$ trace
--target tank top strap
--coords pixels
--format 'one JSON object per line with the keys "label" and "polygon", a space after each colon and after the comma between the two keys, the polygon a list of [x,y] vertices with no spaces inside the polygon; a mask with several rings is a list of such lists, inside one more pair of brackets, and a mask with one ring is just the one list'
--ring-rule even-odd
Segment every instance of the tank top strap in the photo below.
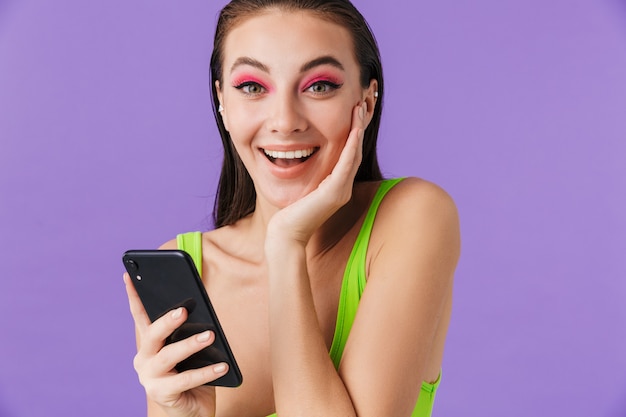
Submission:
{"label": "tank top strap", "polygon": [[368,246],[377,212],[380,205],[387,192],[405,178],[396,178],[382,181],[371,203],[359,233],[357,237],[353,248],[354,258],[351,263],[354,262],[359,269],[358,274],[358,293],[360,298],[365,287],[366,281],[366,258]]}
{"label": "tank top strap", "polygon": [[387,192],[405,178],[396,178],[382,181],[371,203],[347,262],[344,273],[338,307],[335,331],[329,354],[337,370],[356,314],[360,299],[366,284],[366,260],[367,250],[374,222],[379,206]]}
{"label": "tank top strap", "polygon": [[194,232],[190,232],[177,235],[177,243],[178,249],[182,250],[186,252],[190,255],[193,260],[195,265],[198,270],[200,276],[202,277],[202,233],[198,231]]}

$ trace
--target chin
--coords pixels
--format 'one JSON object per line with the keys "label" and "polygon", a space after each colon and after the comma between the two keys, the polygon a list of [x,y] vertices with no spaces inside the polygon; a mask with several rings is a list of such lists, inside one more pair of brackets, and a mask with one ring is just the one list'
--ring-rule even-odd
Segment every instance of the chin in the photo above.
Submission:
{"label": "chin", "polygon": [[272,196],[267,200],[271,205],[279,209],[282,209],[298,201],[310,192],[300,193],[296,195],[290,195]]}
{"label": "chin", "polygon": [[304,197],[317,188],[319,184],[310,184],[306,186],[298,185],[294,184],[290,186],[285,186],[264,190],[260,194],[257,190],[257,199],[261,194],[266,202],[277,209],[282,209],[296,202]]}

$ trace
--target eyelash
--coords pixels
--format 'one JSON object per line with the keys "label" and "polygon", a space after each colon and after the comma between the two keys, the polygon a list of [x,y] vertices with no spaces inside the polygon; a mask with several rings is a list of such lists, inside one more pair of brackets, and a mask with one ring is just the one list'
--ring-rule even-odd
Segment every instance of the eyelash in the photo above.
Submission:
{"label": "eyelash", "polygon": [[[266,92],[268,92],[266,88],[257,82],[253,81],[245,81],[233,86],[247,96],[257,96]],[[312,88],[320,85],[326,87],[328,91],[319,92],[311,91],[311,93],[317,96],[323,96],[329,94],[342,87],[343,84],[339,84],[328,80],[319,80],[321,81],[316,81],[305,88],[304,91],[310,90]],[[261,91],[256,93],[248,91],[246,91],[246,87],[258,87]]]}
{"label": "eyelash", "polygon": [[[243,94],[247,95],[248,96],[255,96],[267,91],[267,89],[260,84],[256,82],[252,81],[246,81],[234,86],[234,88],[239,89],[237,90],[242,90]],[[251,87],[254,86],[259,88],[263,91],[256,93],[252,93],[248,91],[245,91],[246,87]]]}
{"label": "eyelash", "polygon": [[306,87],[305,90],[306,91],[316,86],[320,86],[321,85],[328,88],[328,91],[320,92],[311,91],[312,93],[316,95],[321,96],[329,94],[338,89],[341,88],[342,84],[340,84],[327,80],[321,80],[313,83]]}

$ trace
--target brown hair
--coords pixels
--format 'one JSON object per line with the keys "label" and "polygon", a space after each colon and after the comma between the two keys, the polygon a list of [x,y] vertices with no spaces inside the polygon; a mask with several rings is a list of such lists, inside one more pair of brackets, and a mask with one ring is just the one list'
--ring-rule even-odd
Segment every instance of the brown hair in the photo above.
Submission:
{"label": "brown hair", "polygon": [[364,134],[363,155],[362,162],[356,174],[355,181],[369,181],[383,179],[377,160],[376,145],[381,116],[384,87],[379,49],[369,26],[358,10],[347,0],[233,0],[220,11],[214,39],[214,46],[210,64],[211,72],[211,89],[214,115],[218,126],[224,150],[223,161],[213,213],[215,228],[232,224],[254,211],[256,202],[256,193],[253,182],[235,149],[230,137],[217,110],[219,104],[215,81],[222,83],[223,48],[226,37],[231,30],[244,19],[272,9],[291,11],[305,10],[346,28],[353,38],[356,59],[360,67],[360,81],[363,88],[367,88],[373,78],[378,81],[378,97],[372,119]]}

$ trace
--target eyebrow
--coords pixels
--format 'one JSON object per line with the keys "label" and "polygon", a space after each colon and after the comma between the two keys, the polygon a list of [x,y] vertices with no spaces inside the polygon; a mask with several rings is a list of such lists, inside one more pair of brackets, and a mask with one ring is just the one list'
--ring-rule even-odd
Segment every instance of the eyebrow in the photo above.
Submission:
{"label": "eyebrow", "polygon": [[231,74],[238,66],[245,65],[251,66],[257,68],[262,71],[269,73],[270,72],[268,67],[259,61],[255,59],[248,57],[239,57],[234,63],[231,68]]}
{"label": "eyebrow", "polygon": [[322,56],[306,63],[301,67],[300,72],[302,73],[307,71],[318,66],[325,65],[329,65],[337,68],[344,71],[343,65],[335,58],[329,55],[325,55],[327,56]]}
{"label": "eyebrow", "polygon": [[[308,62],[301,66],[300,72],[303,73],[309,70],[318,66],[325,65],[329,65],[337,68],[344,71],[343,65],[335,58],[329,55],[319,57]],[[266,65],[255,59],[250,57],[239,57],[234,63],[231,68],[231,73],[239,66],[246,65],[251,66],[260,70],[267,73],[271,73],[269,69]]]}

